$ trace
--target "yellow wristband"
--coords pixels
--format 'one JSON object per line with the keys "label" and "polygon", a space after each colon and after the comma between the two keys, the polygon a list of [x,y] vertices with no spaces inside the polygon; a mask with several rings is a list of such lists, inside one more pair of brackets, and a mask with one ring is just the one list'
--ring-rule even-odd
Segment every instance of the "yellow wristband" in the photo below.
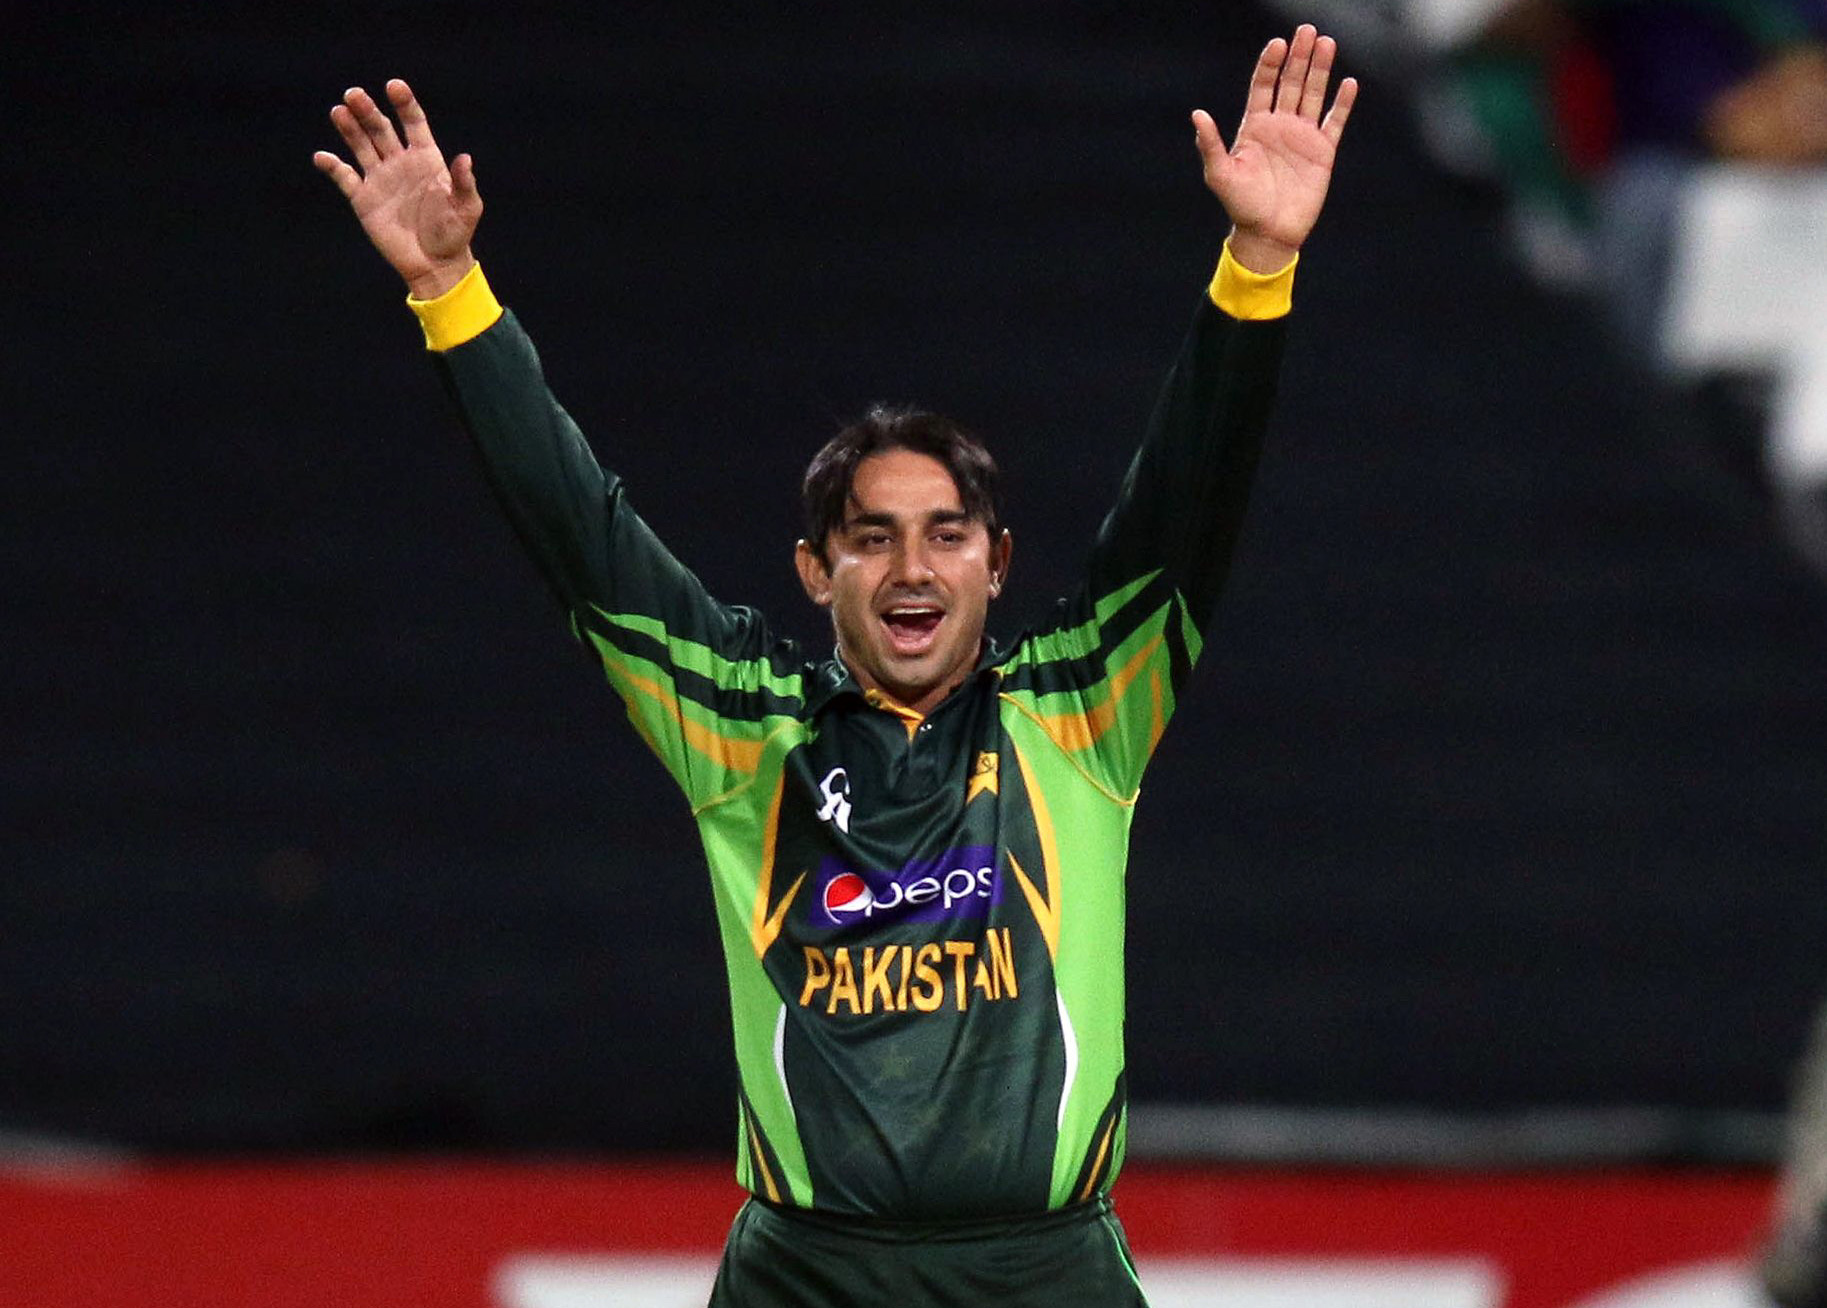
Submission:
{"label": "yellow wristband", "polygon": [[1298,255],[1279,271],[1267,274],[1253,272],[1234,260],[1228,239],[1224,246],[1219,264],[1208,291],[1212,303],[1225,313],[1239,320],[1253,321],[1279,318],[1291,313],[1294,273],[1299,261]]}
{"label": "yellow wristband", "polygon": [[478,263],[472,266],[459,282],[439,296],[425,301],[408,296],[407,305],[419,319],[428,351],[443,352],[472,340],[493,325],[503,312]]}

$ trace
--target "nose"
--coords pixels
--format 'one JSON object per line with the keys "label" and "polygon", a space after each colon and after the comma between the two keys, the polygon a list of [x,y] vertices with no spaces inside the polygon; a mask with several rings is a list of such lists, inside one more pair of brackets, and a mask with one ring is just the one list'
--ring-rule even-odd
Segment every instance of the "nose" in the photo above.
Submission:
{"label": "nose", "polygon": [[922,586],[930,582],[935,574],[928,558],[924,542],[918,538],[901,543],[895,552],[892,580],[898,584],[910,587]]}

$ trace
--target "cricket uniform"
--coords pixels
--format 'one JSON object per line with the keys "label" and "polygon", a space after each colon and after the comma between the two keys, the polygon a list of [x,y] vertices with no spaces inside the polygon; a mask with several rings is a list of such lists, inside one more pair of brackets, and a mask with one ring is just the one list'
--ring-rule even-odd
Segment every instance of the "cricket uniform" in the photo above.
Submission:
{"label": "cricket uniform", "polygon": [[[1129,828],[1140,779],[1200,648],[1237,535],[1273,396],[1294,267],[1264,278],[1238,267],[1226,251],[1075,591],[1040,628],[1003,647],[987,639],[974,673],[925,717],[859,686],[840,659],[811,657],[748,609],[719,603],[656,539],[547,389],[531,342],[476,270],[442,298],[412,303],[502,506],[645,739],[684,793],[703,840],[726,960],[739,1082],[737,1179],[755,1196],[732,1232],[718,1303],[851,1303],[881,1288],[911,1294],[903,1272],[951,1249],[967,1262],[989,1249],[987,1270],[955,1273],[928,1301],[1140,1302],[1106,1196],[1124,1158],[1124,882]],[[1077,1300],[1044,1288],[1048,1277],[1094,1296]],[[795,1265],[795,1250],[852,1248]]]}

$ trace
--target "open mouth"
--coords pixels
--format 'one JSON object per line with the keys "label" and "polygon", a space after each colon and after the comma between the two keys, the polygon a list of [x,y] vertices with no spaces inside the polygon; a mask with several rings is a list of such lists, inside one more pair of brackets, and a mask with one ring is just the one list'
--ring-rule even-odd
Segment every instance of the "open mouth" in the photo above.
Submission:
{"label": "open mouth", "polygon": [[944,617],[943,609],[927,606],[898,606],[882,614],[881,618],[894,651],[901,654],[919,654],[929,648]]}

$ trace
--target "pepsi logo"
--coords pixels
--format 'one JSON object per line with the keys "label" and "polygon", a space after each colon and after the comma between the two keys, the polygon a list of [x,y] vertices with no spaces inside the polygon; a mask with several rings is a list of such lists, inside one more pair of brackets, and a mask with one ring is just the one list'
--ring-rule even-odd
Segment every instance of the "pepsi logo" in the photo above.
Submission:
{"label": "pepsi logo", "polygon": [[858,869],[836,858],[826,857],[816,873],[804,912],[822,929],[865,922],[925,923],[985,917],[992,905],[1000,902],[1001,887],[994,846],[976,846],[950,850],[936,858],[916,859],[895,870]]}
{"label": "pepsi logo", "polygon": [[834,922],[841,920],[840,914],[852,914],[866,912],[875,904],[874,895],[867,883],[858,875],[852,872],[842,872],[826,883],[823,893],[823,907],[828,918]]}

